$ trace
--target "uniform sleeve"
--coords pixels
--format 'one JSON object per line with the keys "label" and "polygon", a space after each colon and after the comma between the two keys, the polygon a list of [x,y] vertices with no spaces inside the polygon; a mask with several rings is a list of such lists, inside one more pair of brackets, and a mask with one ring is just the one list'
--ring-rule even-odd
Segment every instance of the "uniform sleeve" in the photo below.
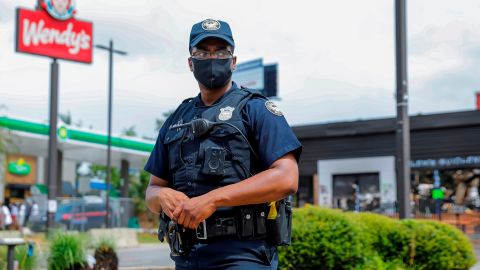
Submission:
{"label": "uniform sleeve", "polygon": [[250,139],[257,150],[259,156],[262,161],[265,168],[269,168],[274,162],[283,156],[291,152],[294,154],[298,163],[302,150],[302,146],[290,127],[285,118],[279,110],[272,110],[267,109],[266,100],[257,98],[254,98],[247,103],[243,111],[243,118],[249,134]]}
{"label": "uniform sleeve", "polygon": [[169,169],[168,165],[169,163],[168,156],[168,152],[166,147],[163,142],[167,131],[170,125],[171,121],[171,116],[165,122],[159,132],[155,145],[145,166],[144,165],[144,170],[155,176],[163,179],[168,181]]}

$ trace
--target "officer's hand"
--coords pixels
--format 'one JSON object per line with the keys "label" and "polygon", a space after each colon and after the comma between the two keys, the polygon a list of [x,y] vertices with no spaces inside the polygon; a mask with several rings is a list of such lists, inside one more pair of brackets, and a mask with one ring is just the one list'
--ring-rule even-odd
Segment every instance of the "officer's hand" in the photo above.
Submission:
{"label": "officer's hand", "polygon": [[177,207],[173,213],[173,219],[176,223],[188,228],[192,229],[196,229],[201,222],[209,217],[216,211],[216,207],[212,200],[206,194],[201,196],[192,198],[181,203]]}
{"label": "officer's hand", "polygon": [[184,193],[174,190],[170,188],[162,188],[159,195],[159,202],[162,208],[162,210],[166,215],[172,219],[173,219],[173,213],[176,208],[183,202],[189,200],[189,199]]}

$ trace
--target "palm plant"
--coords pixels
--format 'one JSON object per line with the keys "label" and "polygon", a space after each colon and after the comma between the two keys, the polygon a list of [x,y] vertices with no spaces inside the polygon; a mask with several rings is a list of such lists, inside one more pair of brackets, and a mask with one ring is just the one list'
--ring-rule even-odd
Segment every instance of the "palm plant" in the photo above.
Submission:
{"label": "palm plant", "polygon": [[105,238],[101,238],[97,244],[95,250],[94,255],[96,263],[95,264],[94,270],[118,270],[118,258],[116,252],[116,245],[113,239]]}

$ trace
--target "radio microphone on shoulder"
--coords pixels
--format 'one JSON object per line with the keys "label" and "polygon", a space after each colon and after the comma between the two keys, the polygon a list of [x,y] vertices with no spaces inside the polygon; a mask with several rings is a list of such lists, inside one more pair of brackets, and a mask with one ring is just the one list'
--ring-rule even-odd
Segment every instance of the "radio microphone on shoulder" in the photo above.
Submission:
{"label": "radio microphone on shoulder", "polygon": [[198,137],[203,135],[209,132],[214,126],[218,124],[207,120],[202,118],[198,119],[195,119],[187,123],[183,124],[179,124],[170,126],[169,130],[180,128],[190,128],[195,137]]}

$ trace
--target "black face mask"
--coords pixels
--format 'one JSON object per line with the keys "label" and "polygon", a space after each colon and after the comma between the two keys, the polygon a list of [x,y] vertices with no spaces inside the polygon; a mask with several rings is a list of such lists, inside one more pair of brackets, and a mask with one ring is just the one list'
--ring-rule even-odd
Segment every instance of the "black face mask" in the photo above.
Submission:
{"label": "black face mask", "polygon": [[228,81],[232,75],[232,71],[230,67],[233,58],[225,59],[213,59],[199,60],[192,58],[194,69],[193,73],[196,80],[209,89],[217,89],[226,85]]}

